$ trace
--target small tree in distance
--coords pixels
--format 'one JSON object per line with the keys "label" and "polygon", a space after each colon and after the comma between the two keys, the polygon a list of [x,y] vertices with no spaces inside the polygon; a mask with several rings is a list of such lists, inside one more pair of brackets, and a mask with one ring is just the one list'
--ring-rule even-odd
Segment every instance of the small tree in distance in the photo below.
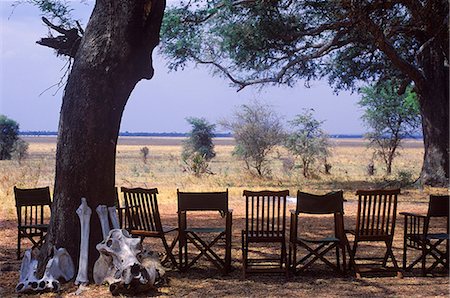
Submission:
{"label": "small tree in distance", "polygon": [[327,158],[330,154],[329,147],[329,139],[327,134],[320,128],[324,121],[319,121],[313,118],[313,109],[305,109],[303,113],[296,116],[295,119],[289,122],[293,130],[288,136],[285,144],[288,150],[295,156],[300,159],[301,163],[302,173],[304,177],[310,177],[312,173],[312,166],[320,159],[323,159],[326,171],[331,167],[327,162]]}
{"label": "small tree in distance", "polygon": [[229,121],[225,120],[221,122],[222,126],[232,131],[236,144],[233,154],[243,159],[248,170],[260,177],[269,175],[271,171],[268,165],[269,160],[268,157],[273,148],[281,143],[284,137],[284,133],[281,121],[277,114],[269,106],[256,101],[250,104],[241,106],[234,111],[233,119]]}
{"label": "small tree in distance", "polygon": [[18,137],[19,130],[19,126],[17,122],[9,118],[4,115],[0,115],[0,160],[9,160],[13,157],[17,158],[19,162],[27,155],[28,144],[23,140]]}
{"label": "small tree in distance", "polygon": [[149,152],[149,148],[145,146],[140,149],[140,153],[144,164],[145,163],[146,165],[147,161]]}
{"label": "small tree in distance", "polygon": [[417,97],[410,86],[403,95],[398,95],[396,91],[397,87],[392,81],[379,82],[377,85],[365,87],[361,89],[362,99],[358,102],[359,106],[365,109],[362,119],[370,131],[366,134],[366,138],[370,140],[370,145],[375,149],[375,156],[381,158],[386,168],[386,175],[392,174],[392,164],[395,157],[398,153],[397,150],[401,145],[401,140],[418,132],[421,122]]}
{"label": "small tree in distance", "polygon": [[212,139],[214,135],[215,124],[210,124],[205,118],[199,118],[191,117],[186,119],[188,123],[192,126],[192,130],[190,131],[188,139],[184,141],[182,155],[183,162],[187,165],[187,169],[197,176],[209,172],[209,161],[216,156]]}

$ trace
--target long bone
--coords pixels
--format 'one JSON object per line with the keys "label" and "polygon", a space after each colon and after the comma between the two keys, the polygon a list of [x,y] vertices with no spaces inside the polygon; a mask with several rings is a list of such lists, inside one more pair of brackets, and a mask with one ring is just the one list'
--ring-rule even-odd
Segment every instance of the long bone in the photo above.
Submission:
{"label": "long bone", "polygon": [[103,237],[103,239],[106,239],[108,235],[110,230],[108,218],[108,209],[106,205],[98,205],[96,209],[97,214],[98,214],[101,225]]}
{"label": "long bone", "polygon": [[108,210],[112,226],[113,229],[120,229],[120,226],[117,214],[116,207],[114,206],[110,207],[108,207]]}
{"label": "long bone", "polygon": [[80,221],[81,230],[80,253],[78,271],[77,276],[75,282],[76,285],[84,284],[88,284],[88,252],[90,225],[90,219],[92,212],[91,208],[87,204],[86,198],[81,198],[81,204],[76,212],[79,217]]}

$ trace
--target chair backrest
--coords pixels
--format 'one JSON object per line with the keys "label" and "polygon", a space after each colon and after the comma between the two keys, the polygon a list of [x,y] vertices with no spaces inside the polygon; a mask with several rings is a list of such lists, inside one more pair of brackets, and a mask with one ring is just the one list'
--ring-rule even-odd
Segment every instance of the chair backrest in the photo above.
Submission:
{"label": "chair backrest", "polygon": [[180,192],[177,188],[178,206],[178,212],[189,211],[218,211],[223,214],[228,212],[228,189],[224,192]]}
{"label": "chair backrest", "polygon": [[373,236],[393,236],[395,231],[396,214],[397,204],[397,197],[400,193],[400,189],[394,189],[390,190],[357,190],[358,202],[358,208],[356,226],[356,235]]}
{"label": "chair backrest", "polygon": [[246,198],[246,217],[245,230],[246,234],[255,237],[284,237],[286,228],[286,199],[289,194],[289,190],[279,191],[260,191],[256,192],[252,191],[244,190],[243,194]]}
{"label": "chair backrest", "polygon": [[298,191],[297,194],[297,213],[320,214],[330,214],[339,213],[343,214],[344,212],[343,204],[344,200],[342,191],[337,191],[328,193],[324,195],[318,195],[306,193]]}
{"label": "chair backrest", "polygon": [[14,191],[18,221],[19,227],[27,225],[40,225],[44,224],[45,210],[47,208],[49,213],[51,210],[51,199],[50,194],[49,187],[26,189],[21,189],[14,186]]}
{"label": "chair backrest", "polygon": [[435,196],[437,195],[430,195],[429,207],[428,212],[428,217],[449,217],[449,195]]}
{"label": "chair backrest", "polygon": [[158,191],[157,188],[148,189],[138,188],[130,188],[120,187],[123,194],[125,205],[125,216],[128,221],[128,229],[134,230],[157,231],[162,231],[161,221],[158,207],[157,198]]}

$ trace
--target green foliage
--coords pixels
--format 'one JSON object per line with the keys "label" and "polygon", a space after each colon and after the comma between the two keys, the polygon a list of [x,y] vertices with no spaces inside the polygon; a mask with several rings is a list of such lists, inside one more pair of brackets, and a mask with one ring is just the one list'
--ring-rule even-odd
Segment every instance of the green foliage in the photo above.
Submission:
{"label": "green foliage", "polygon": [[[438,24],[445,23],[448,10],[448,1],[428,1],[434,5],[411,5],[402,1],[390,1],[385,6],[376,1],[330,1],[288,0],[270,1],[192,0],[167,9],[165,15],[161,32],[162,42],[162,51],[169,59],[169,66],[173,69],[183,68],[189,61],[210,66],[218,73],[229,79],[238,87],[242,88],[251,84],[283,84],[292,85],[300,79],[308,80],[326,77],[336,90],[347,89],[356,89],[358,81],[375,81],[381,78],[396,78],[400,80],[411,80],[410,73],[398,68],[399,59],[413,67],[418,67],[416,55],[425,40],[438,38],[443,47],[435,50],[448,52],[448,33],[437,36],[434,32],[424,39],[423,34],[430,34],[422,30],[417,30],[434,21]],[[390,44],[396,55],[387,56],[381,46],[380,38]],[[427,13],[422,12],[426,7]]]}
{"label": "green foliage", "polygon": [[312,173],[312,166],[319,160],[324,161],[325,169],[327,173],[332,166],[326,162],[327,158],[330,154],[329,145],[329,139],[327,134],[321,128],[323,121],[319,121],[314,118],[312,113],[312,109],[306,110],[301,114],[297,115],[294,120],[290,121],[289,122],[293,130],[287,137],[285,147],[295,156],[300,159],[304,177],[310,177]]}
{"label": "green foliage", "polygon": [[210,160],[215,157],[214,145],[212,141],[214,134],[215,125],[208,123],[207,119],[191,117],[186,119],[192,127],[188,139],[184,141],[182,153],[182,160],[188,166],[188,170],[192,172],[196,175],[198,175],[209,172],[208,167]]}
{"label": "green foliage", "polygon": [[395,82],[390,81],[385,81],[373,86],[361,88],[362,97],[358,104],[365,110],[362,118],[365,124],[370,130],[366,135],[375,151],[375,156],[381,158],[385,165],[387,174],[391,174],[392,170],[392,163],[394,158],[397,154],[397,148],[401,145],[401,140],[418,132],[421,122],[417,98],[411,87],[407,88],[406,92],[402,95],[397,95]]}
{"label": "green foliage", "polygon": [[4,160],[11,159],[15,144],[18,139],[19,126],[17,122],[9,118],[4,115],[0,115],[0,160]]}
{"label": "green foliage", "polygon": [[47,17],[52,21],[57,21],[61,25],[65,26],[68,28],[74,26],[74,20],[71,14],[72,10],[69,5],[69,1],[63,0],[18,0],[13,3],[13,6],[17,6],[23,3],[30,4],[35,6],[42,12],[43,16]]}
{"label": "green foliage", "polygon": [[255,170],[258,176],[265,176],[270,174],[269,161],[268,156],[274,147],[282,142],[284,134],[281,122],[279,116],[268,106],[256,101],[251,104],[241,106],[234,112],[233,119],[228,121],[222,121],[221,125],[232,131],[236,144],[233,154],[243,159],[249,171]]}

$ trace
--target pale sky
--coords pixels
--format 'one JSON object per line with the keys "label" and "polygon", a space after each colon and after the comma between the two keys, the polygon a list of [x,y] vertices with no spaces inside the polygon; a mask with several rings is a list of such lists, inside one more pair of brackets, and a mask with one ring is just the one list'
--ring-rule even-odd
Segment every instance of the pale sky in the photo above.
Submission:
{"label": "pale sky", "polygon": [[[238,93],[235,88],[230,87],[228,80],[218,77],[213,77],[207,69],[201,66],[191,65],[183,71],[168,72],[167,62],[155,50],[154,57],[155,77],[149,81],[141,81],[134,90],[127,104],[122,121],[121,131],[140,132],[187,132],[190,128],[184,118],[189,117],[203,117],[213,123],[230,116],[236,107],[255,99],[260,99],[271,105],[286,121],[290,120],[304,108],[314,108],[317,120],[325,120],[324,129],[331,134],[359,134],[365,131],[360,118],[362,112],[356,104],[359,99],[358,95],[345,92],[335,95],[325,80],[313,82],[311,88],[305,88],[301,81],[294,87],[266,87],[261,90],[257,87],[248,87]],[[59,81],[64,72],[66,60],[56,57],[51,49],[37,45],[35,42],[47,34],[47,28],[41,23],[39,11],[30,5],[21,5],[12,13],[11,1],[0,1],[0,113],[17,121],[23,131],[30,130],[57,131],[63,89],[52,88],[41,94],[45,90]],[[92,0],[84,4],[73,1],[74,16],[82,20],[83,26],[87,23],[92,7]]]}

